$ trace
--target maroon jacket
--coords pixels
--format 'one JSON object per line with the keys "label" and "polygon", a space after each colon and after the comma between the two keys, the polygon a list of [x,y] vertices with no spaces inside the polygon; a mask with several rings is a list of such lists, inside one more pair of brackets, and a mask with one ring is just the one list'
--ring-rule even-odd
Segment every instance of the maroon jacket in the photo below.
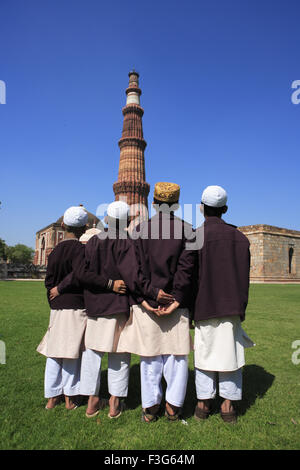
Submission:
{"label": "maroon jacket", "polygon": [[[104,239],[103,234],[100,237],[96,235],[91,238],[86,245],[85,250],[85,261],[75,272],[76,277],[84,288],[84,294],[85,304],[88,316],[95,317],[123,313],[129,314],[131,305],[136,302],[133,300],[132,295],[146,296],[156,300],[159,289],[152,287],[149,281],[141,273],[134,249],[133,241],[129,238],[125,239],[119,238],[119,234],[115,231],[108,230]],[[107,289],[107,283],[109,279],[114,280],[123,280],[129,290],[129,295],[121,295]]]}
{"label": "maroon jacket", "polygon": [[71,283],[66,283],[67,286],[59,288],[60,295],[50,302],[49,293],[51,288],[58,286],[81,264],[84,259],[84,246],[76,239],[66,239],[58,244],[49,255],[45,283],[47,290],[47,297],[51,309],[84,309],[84,301],[83,290],[79,283],[75,280]]}
{"label": "maroon jacket", "polygon": [[[136,228],[135,243],[137,257],[143,273],[146,278],[150,280],[151,284],[162,289],[167,293],[172,294],[179,303],[181,307],[190,307],[190,302],[192,278],[196,257],[196,250],[186,250],[186,242],[192,238],[193,232],[191,225],[176,217],[173,213],[169,214],[158,212],[148,221],[143,222]],[[158,303],[149,297],[144,298],[153,307],[157,307]],[[137,297],[138,304],[144,299]]]}
{"label": "maroon jacket", "polygon": [[242,322],[245,318],[245,312],[248,300],[250,260],[249,241],[235,226],[226,223],[221,219],[217,217],[207,217],[204,223],[204,245],[198,252],[197,280],[196,285],[194,311],[194,321],[205,320],[212,318],[217,318],[227,316],[240,315]]}

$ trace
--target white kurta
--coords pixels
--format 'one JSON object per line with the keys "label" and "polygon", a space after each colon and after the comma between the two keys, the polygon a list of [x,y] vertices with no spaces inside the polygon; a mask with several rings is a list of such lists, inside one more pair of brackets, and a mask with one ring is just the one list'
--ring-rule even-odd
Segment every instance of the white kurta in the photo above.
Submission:
{"label": "white kurta", "polygon": [[251,347],[255,345],[242,328],[240,318],[241,317],[235,316],[212,319],[201,321],[195,323],[194,356],[194,364],[197,369],[212,371],[220,371],[224,372],[236,370],[244,366],[245,362],[244,348]]}
{"label": "white kurta", "polygon": [[118,348],[118,345],[120,336],[128,318],[126,314],[120,314],[102,316],[93,318],[89,316],[85,334],[85,348],[100,352],[127,352]]}
{"label": "white kurta", "polygon": [[55,358],[75,359],[80,357],[82,349],[83,339],[86,327],[87,317],[85,309],[62,309],[58,310],[50,310],[50,319],[48,329],[37,349],[38,352],[48,357]]}
{"label": "white kurta", "polygon": [[131,310],[130,317],[121,333],[118,346],[119,350],[128,352],[147,357],[163,355],[188,355],[192,348],[192,342],[189,329],[189,314],[188,309],[179,308],[169,315],[158,317],[155,313],[149,312],[140,305],[134,305]]}

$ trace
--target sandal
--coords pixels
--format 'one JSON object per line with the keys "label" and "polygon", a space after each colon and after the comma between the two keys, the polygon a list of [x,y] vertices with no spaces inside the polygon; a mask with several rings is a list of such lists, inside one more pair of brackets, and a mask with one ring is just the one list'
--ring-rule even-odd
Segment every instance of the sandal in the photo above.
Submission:
{"label": "sandal", "polygon": [[65,396],[65,399],[66,409],[70,411],[77,409],[81,404],[82,400],[80,396],[71,397],[67,396]]}
{"label": "sandal", "polygon": [[111,419],[116,419],[120,417],[123,411],[125,411],[126,406],[124,402],[125,401],[120,401],[119,405],[118,412],[116,415],[112,416],[108,412],[108,417]]}
{"label": "sandal", "polygon": [[207,410],[201,409],[196,405],[194,413],[194,418],[199,421],[200,421],[204,420],[208,418],[210,414],[210,410]]}
{"label": "sandal", "polygon": [[222,418],[224,422],[232,424],[236,424],[237,420],[237,415],[235,410],[234,410],[230,412],[220,412]]}
{"label": "sandal", "polygon": [[158,417],[158,413],[154,414],[149,413],[147,408],[143,408],[142,411],[142,418],[141,416],[142,421],[147,423],[152,422],[153,422],[157,421]]}
{"label": "sandal", "polygon": [[50,407],[48,407],[48,404],[50,399],[48,399],[48,402],[45,407],[46,410],[50,410],[53,409],[63,401],[63,395],[59,395],[61,396],[53,397],[51,397],[57,399],[53,401],[55,401],[55,402],[54,406]]}
{"label": "sandal", "polygon": [[181,408],[178,408],[178,409],[175,414],[169,414],[169,413],[166,409],[165,412],[165,417],[166,417],[168,421],[173,421],[171,422],[178,421],[181,417]]}
{"label": "sandal", "polygon": [[109,403],[108,399],[100,399],[99,403],[99,407],[98,408],[94,413],[90,414],[86,412],[85,414],[87,418],[91,418],[97,416],[99,414],[100,410],[104,409]]}

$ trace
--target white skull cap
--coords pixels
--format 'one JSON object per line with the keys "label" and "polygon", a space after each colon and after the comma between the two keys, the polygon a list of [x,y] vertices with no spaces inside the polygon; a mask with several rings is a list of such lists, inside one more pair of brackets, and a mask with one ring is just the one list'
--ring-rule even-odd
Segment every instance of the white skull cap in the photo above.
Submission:
{"label": "white skull cap", "polygon": [[129,214],[129,208],[128,204],[123,201],[115,201],[110,204],[107,209],[107,215],[112,218],[121,220],[127,219],[127,218]]}
{"label": "white skull cap", "polygon": [[63,221],[67,226],[76,227],[81,227],[86,225],[88,221],[88,214],[86,210],[85,210],[83,206],[72,206],[66,210],[63,217]]}
{"label": "white skull cap", "polygon": [[203,192],[201,202],[206,205],[212,207],[222,207],[226,205],[227,201],[227,194],[224,188],[220,187],[221,186],[211,185],[213,186],[208,186]]}

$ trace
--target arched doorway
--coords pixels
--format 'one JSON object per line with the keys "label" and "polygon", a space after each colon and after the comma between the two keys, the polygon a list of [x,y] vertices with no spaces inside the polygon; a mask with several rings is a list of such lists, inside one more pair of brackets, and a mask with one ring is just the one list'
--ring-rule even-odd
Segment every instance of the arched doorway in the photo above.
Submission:
{"label": "arched doorway", "polygon": [[288,258],[289,274],[292,274],[293,261],[294,253],[294,249],[291,245],[289,248],[288,254]]}

